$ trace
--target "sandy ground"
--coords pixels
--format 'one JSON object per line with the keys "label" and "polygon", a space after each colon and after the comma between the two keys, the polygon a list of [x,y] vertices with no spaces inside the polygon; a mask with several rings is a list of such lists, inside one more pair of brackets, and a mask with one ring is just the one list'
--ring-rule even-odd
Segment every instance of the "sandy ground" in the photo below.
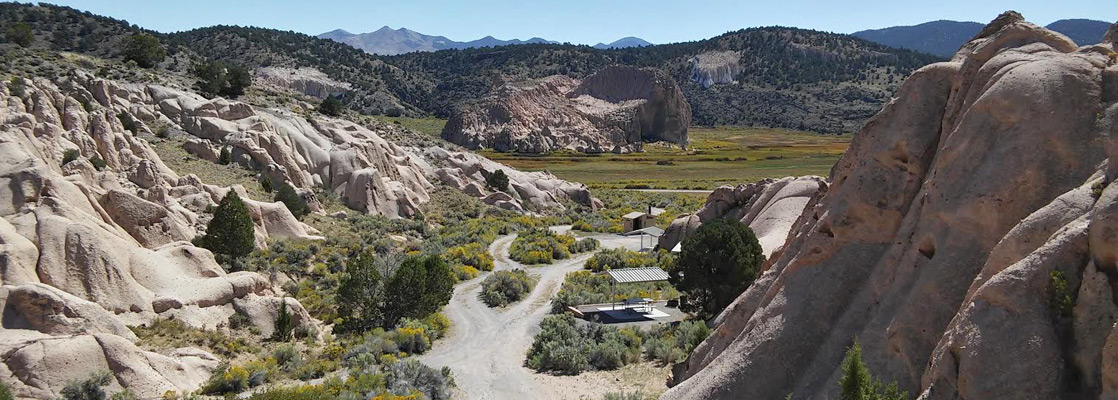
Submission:
{"label": "sandy ground", "polygon": [[[495,259],[495,271],[523,268],[539,277],[539,283],[527,298],[505,309],[492,309],[479,300],[480,282],[486,275],[458,285],[444,312],[453,323],[446,338],[439,340],[431,350],[419,358],[423,363],[436,368],[451,367],[458,390],[457,397],[467,399],[560,399],[599,398],[606,393],[624,390],[644,389],[646,394],[655,394],[663,391],[667,370],[646,363],[628,366],[617,371],[591,372],[572,377],[539,374],[524,366],[527,351],[542,319],[550,311],[550,300],[558,291],[567,273],[580,269],[590,253],[544,266],[527,268],[508,258],[508,248],[516,235],[499,237],[489,248]],[[604,248],[624,247],[636,250],[639,245],[638,238],[615,235],[595,235]]]}

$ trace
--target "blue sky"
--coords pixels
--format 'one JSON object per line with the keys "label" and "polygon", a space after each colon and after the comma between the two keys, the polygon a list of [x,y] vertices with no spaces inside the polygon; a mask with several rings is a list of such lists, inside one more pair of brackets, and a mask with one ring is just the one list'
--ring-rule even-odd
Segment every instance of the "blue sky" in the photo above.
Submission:
{"label": "blue sky", "polygon": [[156,31],[169,32],[219,24],[257,26],[302,32],[313,35],[340,28],[356,33],[371,31],[386,25],[396,28],[404,27],[427,34],[444,36],[459,41],[471,40],[490,35],[503,39],[536,37],[585,44],[612,41],[625,36],[637,36],[655,43],[699,40],[746,27],[781,25],[844,33],[896,25],[908,25],[941,19],[987,22],[1004,10],[1015,9],[1031,21],[1043,25],[1064,18],[1086,18],[1113,21],[1118,18],[1118,0],[1044,0],[1012,1],[982,0],[893,0],[889,1],[851,0],[842,1],[810,0],[759,1],[753,0],[566,0],[562,1],[512,0],[463,1],[459,0],[332,1],[256,0],[55,0],[51,2],[118,18]]}

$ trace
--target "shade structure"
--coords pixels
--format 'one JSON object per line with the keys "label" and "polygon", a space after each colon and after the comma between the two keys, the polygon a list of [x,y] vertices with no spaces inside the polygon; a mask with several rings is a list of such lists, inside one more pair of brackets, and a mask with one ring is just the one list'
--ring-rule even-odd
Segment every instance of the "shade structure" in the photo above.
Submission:
{"label": "shade structure", "polygon": [[668,281],[669,275],[663,270],[656,267],[649,267],[647,268],[638,268],[616,269],[608,270],[607,272],[615,283],[634,283],[647,282]]}

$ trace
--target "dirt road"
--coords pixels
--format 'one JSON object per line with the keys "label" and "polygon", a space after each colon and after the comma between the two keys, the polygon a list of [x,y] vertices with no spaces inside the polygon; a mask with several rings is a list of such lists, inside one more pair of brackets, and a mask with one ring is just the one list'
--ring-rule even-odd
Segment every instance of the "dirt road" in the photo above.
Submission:
{"label": "dirt road", "polygon": [[[487,274],[458,286],[444,312],[453,324],[448,336],[435,344],[434,348],[418,359],[434,368],[450,367],[459,390],[458,397],[466,399],[561,399],[560,389],[541,384],[536,373],[524,366],[527,351],[542,319],[550,311],[550,300],[558,291],[567,273],[580,269],[590,254],[582,254],[567,260],[560,260],[550,265],[527,268],[508,258],[508,248],[516,235],[509,235],[496,239],[488,249],[495,259],[495,270],[526,269],[531,273],[539,276],[539,283],[527,298],[504,309],[489,308],[479,299],[480,283]],[[635,238],[612,235],[595,235],[604,248],[624,247],[636,250],[640,242]]]}

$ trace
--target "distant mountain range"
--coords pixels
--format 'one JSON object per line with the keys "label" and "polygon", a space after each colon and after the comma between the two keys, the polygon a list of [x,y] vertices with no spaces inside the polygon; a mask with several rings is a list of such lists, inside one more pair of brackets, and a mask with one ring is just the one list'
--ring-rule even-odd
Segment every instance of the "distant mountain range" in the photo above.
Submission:
{"label": "distant mountain range", "polygon": [[[384,55],[395,55],[419,51],[435,51],[449,49],[461,49],[522,44],[558,44],[559,42],[536,37],[525,40],[514,39],[510,40],[502,40],[489,36],[476,40],[464,42],[455,41],[442,36],[435,36],[427,35],[404,28],[396,29],[385,26],[375,31],[357,34],[340,29],[318,35],[319,38],[328,39],[347,44],[371,54]],[[646,46],[653,45],[643,39],[632,37],[626,37],[609,44],[599,43],[593,47],[601,49],[608,49]]]}
{"label": "distant mountain range", "polygon": [[[903,48],[928,53],[944,57],[950,57],[965,43],[976,35],[985,25],[975,22],[964,22],[941,20],[910,26],[901,26],[856,32],[851,35],[891,47]],[[1067,19],[1050,23],[1046,28],[1062,33],[1081,45],[1094,44],[1100,42],[1111,23],[1086,19]]]}
{"label": "distant mountain range", "polygon": [[635,47],[653,46],[652,43],[636,37],[626,37],[608,44],[603,43],[599,43],[593,46],[594,47],[600,49],[611,49]]}

